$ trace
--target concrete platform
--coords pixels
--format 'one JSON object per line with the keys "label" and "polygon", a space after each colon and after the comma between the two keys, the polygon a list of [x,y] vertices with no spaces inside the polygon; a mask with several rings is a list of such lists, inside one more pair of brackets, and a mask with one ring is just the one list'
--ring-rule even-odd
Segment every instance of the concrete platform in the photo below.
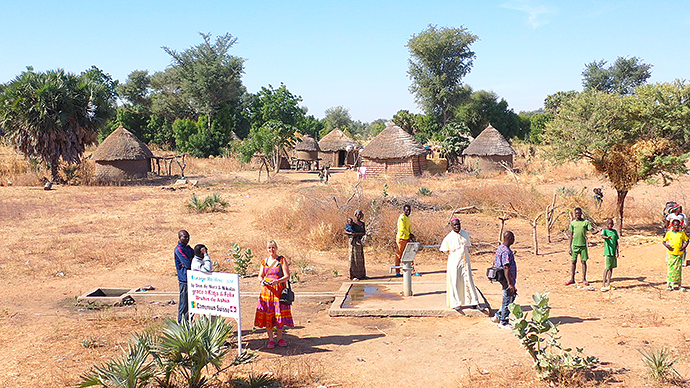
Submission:
{"label": "concrete platform", "polygon": [[372,316],[381,317],[456,317],[477,315],[485,318],[486,314],[477,309],[469,308],[457,311],[446,306],[446,282],[415,280],[413,284],[413,296],[407,297],[402,296],[403,288],[402,282],[352,282],[343,284],[338,295],[329,310],[329,315],[335,317],[341,316],[358,317]]}
{"label": "concrete platform", "polygon": [[[84,294],[77,298],[77,303],[82,305],[91,304],[116,306],[120,306],[126,304],[125,300],[132,300],[136,303],[166,303],[172,301],[177,303],[179,298],[179,292],[162,292],[155,290],[142,290],[135,288],[113,288],[99,287]],[[295,303],[330,303],[334,301],[339,293],[329,292],[298,292],[295,292]],[[253,292],[241,293],[241,301],[246,302],[256,301],[259,297],[259,293]]]}

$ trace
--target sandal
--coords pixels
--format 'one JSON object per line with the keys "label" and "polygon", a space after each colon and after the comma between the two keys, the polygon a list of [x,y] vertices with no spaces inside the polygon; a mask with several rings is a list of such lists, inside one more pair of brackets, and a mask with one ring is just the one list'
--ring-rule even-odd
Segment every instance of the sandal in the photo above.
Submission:
{"label": "sandal", "polygon": [[565,284],[565,286],[569,286],[570,285],[575,284],[575,282],[571,280],[567,281]]}
{"label": "sandal", "polygon": [[282,347],[287,347],[287,344],[284,339],[280,339],[277,344]]}
{"label": "sandal", "polygon": [[276,344],[276,343],[272,340],[268,342],[267,347],[267,348],[271,349],[275,348]]}
{"label": "sandal", "polygon": [[589,282],[585,281],[582,282],[583,286],[589,286]]}

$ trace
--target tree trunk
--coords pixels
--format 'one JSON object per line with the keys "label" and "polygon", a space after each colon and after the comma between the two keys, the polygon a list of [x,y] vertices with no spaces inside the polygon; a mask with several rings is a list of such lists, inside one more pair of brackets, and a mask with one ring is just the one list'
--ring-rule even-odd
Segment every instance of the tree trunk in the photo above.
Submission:
{"label": "tree trunk", "polygon": [[56,160],[51,162],[50,171],[51,169],[51,179],[50,183],[52,183],[48,186],[47,190],[50,190],[50,186],[52,186],[53,183],[58,182],[59,178],[59,172],[58,168],[59,166],[59,162],[60,161]]}
{"label": "tree trunk", "polygon": [[617,190],[617,199],[616,210],[618,217],[618,232],[620,236],[623,236],[623,230],[622,232],[623,226],[624,204],[628,191],[621,191]]}

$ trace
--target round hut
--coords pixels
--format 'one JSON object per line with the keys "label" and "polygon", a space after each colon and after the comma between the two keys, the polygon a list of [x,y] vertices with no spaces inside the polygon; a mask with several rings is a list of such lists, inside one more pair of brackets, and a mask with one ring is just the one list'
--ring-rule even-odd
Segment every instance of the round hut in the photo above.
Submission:
{"label": "round hut", "polygon": [[335,128],[320,140],[318,144],[321,151],[319,155],[323,161],[333,167],[341,167],[347,165],[353,166],[357,164],[357,153],[355,150],[362,148],[360,144],[355,140],[351,138],[341,130],[339,128]]}
{"label": "round hut", "polygon": [[494,170],[501,169],[501,163],[503,162],[512,169],[513,163],[513,156],[517,154],[512,148],[509,143],[501,134],[497,129],[490,125],[486,129],[481,132],[469,145],[463,152],[463,164],[469,168],[476,170]]}
{"label": "round hut", "polygon": [[311,167],[312,162],[315,162],[319,160],[319,153],[320,149],[318,144],[315,139],[308,135],[303,135],[299,141],[295,146],[294,151],[294,157],[300,162],[305,163]]}
{"label": "round hut", "polygon": [[135,136],[121,125],[107,137],[99,146],[93,154],[93,158],[96,164],[95,174],[97,178],[104,180],[115,181],[128,178],[139,178],[146,177],[147,173],[151,171],[151,159],[153,155],[149,148]]}
{"label": "round hut", "polygon": [[420,176],[427,168],[427,163],[426,156],[428,151],[411,135],[396,125],[390,124],[387,128],[374,138],[363,150],[360,154],[362,158],[362,166],[366,168],[366,175],[371,176],[383,175],[385,174],[397,177],[403,177]]}

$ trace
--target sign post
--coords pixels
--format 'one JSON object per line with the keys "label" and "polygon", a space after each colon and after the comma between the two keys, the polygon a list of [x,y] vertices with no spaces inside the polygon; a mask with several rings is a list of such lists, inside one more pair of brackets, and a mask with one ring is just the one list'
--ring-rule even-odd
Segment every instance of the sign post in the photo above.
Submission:
{"label": "sign post", "polygon": [[235,274],[218,272],[208,273],[188,270],[187,275],[188,293],[189,313],[194,314],[229,317],[237,320],[238,354],[242,354],[240,295],[239,284],[239,275]]}

